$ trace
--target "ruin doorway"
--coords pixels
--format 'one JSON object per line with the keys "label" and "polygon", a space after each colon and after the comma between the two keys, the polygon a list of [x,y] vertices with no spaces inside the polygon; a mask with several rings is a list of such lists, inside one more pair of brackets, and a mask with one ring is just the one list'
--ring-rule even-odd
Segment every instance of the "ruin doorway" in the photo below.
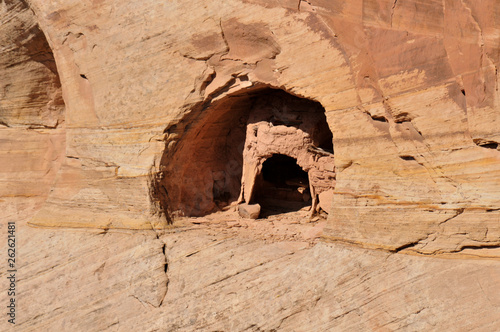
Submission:
{"label": "ruin doorway", "polygon": [[263,162],[261,171],[256,177],[255,190],[253,196],[253,201],[261,205],[262,209],[261,214],[262,217],[282,213],[297,211],[307,206],[310,206],[312,201],[309,186],[308,173],[299,166],[296,159],[286,155],[280,154],[274,154]]}

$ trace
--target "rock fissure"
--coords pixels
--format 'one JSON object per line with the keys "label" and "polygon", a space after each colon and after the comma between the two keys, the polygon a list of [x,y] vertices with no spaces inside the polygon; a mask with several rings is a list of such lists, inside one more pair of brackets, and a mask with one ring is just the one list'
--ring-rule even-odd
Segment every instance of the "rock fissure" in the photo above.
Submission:
{"label": "rock fissure", "polygon": [[395,10],[398,0],[394,0],[391,10],[390,22],[390,26],[393,27],[393,18]]}
{"label": "rock fissure", "polygon": [[293,316],[298,314],[303,311],[299,310],[296,310],[298,311],[295,311],[282,318],[276,327],[270,331],[278,331],[285,321]]}
{"label": "rock fissure", "polygon": [[224,31],[224,29],[222,24],[222,20],[223,19],[219,20],[219,24],[221,36],[226,46],[226,48],[227,50],[220,55],[222,56],[229,53],[230,51],[230,46],[227,39],[226,38]]}
{"label": "rock fissure", "polygon": [[454,215],[446,219],[438,224],[438,226],[442,226],[441,225],[448,222],[461,215],[465,212],[465,209],[463,208],[459,208],[461,209],[457,209]]}
{"label": "rock fissure", "polygon": [[410,155],[401,155],[399,156],[402,160],[409,161],[416,161],[415,157]]}
{"label": "rock fissure", "polygon": [[[166,280],[165,283],[165,290],[161,296],[158,306],[159,308],[162,305],[167,295],[169,286],[170,279],[169,278],[169,262],[168,257],[166,253],[166,244],[164,243],[162,247],[162,253],[165,258],[164,271]],[[160,240],[159,236],[158,239]]]}
{"label": "rock fissure", "polygon": [[470,249],[471,250],[491,249],[499,249],[500,247],[500,241],[496,241],[498,242],[490,243],[485,243],[483,242],[476,245],[472,244],[461,246],[457,252],[459,252]]}
{"label": "rock fissure", "polygon": [[495,141],[490,140],[481,138],[477,138],[473,139],[474,143],[478,146],[486,149],[499,150],[499,143]]}
{"label": "rock fissure", "polygon": [[430,234],[427,234],[426,236],[414,241],[408,243],[400,246],[396,248],[389,250],[390,251],[396,253],[398,253],[407,249],[412,248],[420,244],[420,243],[428,238],[429,238]]}
{"label": "rock fissure", "polygon": [[150,221],[151,230],[153,231],[155,236],[155,240],[160,242],[162,244],[161,249],[161,254],[164,260],[163,272],[165,276],[165,289],[160,295],[158,303],[155,307],[161,307],[167,295],[170,281],[168,271],[169,273],[169,262],[168,257],[166,251],[166,243],[162,240],[161,236],[164,231],[164,226],[160,225],[155,225]]}

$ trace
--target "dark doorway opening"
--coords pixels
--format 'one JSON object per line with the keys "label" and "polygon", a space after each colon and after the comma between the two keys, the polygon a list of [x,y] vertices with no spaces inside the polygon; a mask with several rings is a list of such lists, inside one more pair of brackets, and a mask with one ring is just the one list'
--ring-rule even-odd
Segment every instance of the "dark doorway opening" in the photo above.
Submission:
{"label": "dark doorway opening", "polygon": [[262,208],[261,217],[264,217],[276,214],[297,211],[307,206],[311,205],[311,198],[309,186],[308,175],[297,163],[297,159],[281,154],[274,154],[263,163],[261,172],[257,175],[253,197],[253,201],[260,204]]}

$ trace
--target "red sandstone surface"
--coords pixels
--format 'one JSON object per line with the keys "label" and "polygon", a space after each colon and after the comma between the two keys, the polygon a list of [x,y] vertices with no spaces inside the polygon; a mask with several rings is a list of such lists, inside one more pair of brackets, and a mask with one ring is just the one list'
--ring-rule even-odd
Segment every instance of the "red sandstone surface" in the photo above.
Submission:
{"label": "red sandstone surface", "polygon": [[[500,329],[500,105],[500,6],[497,0],[366,0],[344,1],[331,0],[125,1],[104,0],[78,1],[7,0],[0,3],[0,203],[3,211],[0,226],[6,240],[9,222],[16,222],[18,287],[16,326],[2,318],[0,330],[41,331],[414,331],[494,331]],[[259,219],[242,218],[238,213],[238,203],[261,205]],[[0,304],[9,302],[8,292],[0,292]],[[2,266],[0,276],[5,282],[8,270]],[[8,241],[0,240],[6,254]]]}

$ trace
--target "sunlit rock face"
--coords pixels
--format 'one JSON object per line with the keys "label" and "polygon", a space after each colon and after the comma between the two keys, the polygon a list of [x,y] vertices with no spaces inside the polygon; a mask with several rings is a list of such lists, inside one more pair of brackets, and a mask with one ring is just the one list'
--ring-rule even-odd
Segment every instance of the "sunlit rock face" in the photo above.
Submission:
{"label": "sunlit rock face", "polygon": [[32,215],[33,209],[38,210],[49,192],[64,156],[65,144],[65,108],[60,80],[52,50],[39,24],[38,19],[25,1],[5,1],[0,4],[0,145],[0,202],[4,207],[1,219],[22,215],[23,216]]}
{"label": "sunlit rock face", "polygon": [[[153,330],[381,330],[386,329],[435,330],[499,330],[498,263],[500,255],[500,75],[500,7],[496,0],[428,1],[404,0],[301,0],[85,1],[7,0],[0,3],[0,167],[2,220],[18,219],[27,297],[43,299],[43,307],[25,299],[20,330],[87,330],[91,322],[98,329],[140,330],[147,324]],[[286,201],[312,207],[310,212],[327,211],[326,221],[300,217],[303,210],[252,222],[230,215],[238,203],[265,203],[269,192]],[[275,181],[267,175],[287,168],[287,178]]]}
{"label": "sunlit rock face", "polygon": [[[318,102],[324,108],[335,151],[335,192],[329,196],[329,224],[324,233],[325,238],[389,250],[411,250],[426,254],[460,252],[464,249],[500,245],[498,222],[499,186],[498,115],[498,26],[495,12],[470,1],[435,3],[414,7],[411,1],[303,2],[261,3],[257,1],[210,2],[185,4],[146,2],[137,8],[131,3],[119,6],[107,1],[92,3],[90,12],[81,4],[32,1],[32,7],[55,55],[66,106],[66,158],[48,201],[32,223],[86,227],[149,228],[152,215],[158,223],[177,210],[187,215],[200,215],[220,208],[213,196],[224,177],[223,201],[231,202],[240,196],[242,160],[240,144],[247,135],[243,126],[254,94],[265,88],[278,89],[303,99]],[[216,159],[220,165],[203,167]],[[226,138],[234,143],[224,150]]]}

